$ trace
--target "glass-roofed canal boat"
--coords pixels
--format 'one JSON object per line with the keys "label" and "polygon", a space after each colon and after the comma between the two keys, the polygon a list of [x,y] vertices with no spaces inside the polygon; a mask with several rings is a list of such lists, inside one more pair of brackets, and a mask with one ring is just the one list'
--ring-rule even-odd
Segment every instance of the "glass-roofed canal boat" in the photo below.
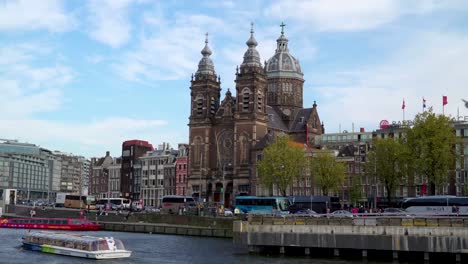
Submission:
{"label": "glass-roofed canal boat", "polygon": [[104,237],[104,238],[78,234],[41,231],[43,232],[30,232],[23,237],[23,247],[26,249],[47,253],[94,259],[104,259],[125,258],[130,257],[131,251],[126,250],[121,240],[119,240],[112,237]]}

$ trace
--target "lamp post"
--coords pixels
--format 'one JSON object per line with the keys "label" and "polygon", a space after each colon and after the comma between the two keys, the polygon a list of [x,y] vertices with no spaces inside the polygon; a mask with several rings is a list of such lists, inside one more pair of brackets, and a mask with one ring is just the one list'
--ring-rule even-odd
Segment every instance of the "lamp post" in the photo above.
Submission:
{"label": "lamp post", "polygon": [[104,176],[107,176],[108,183],[108,187],[107,200],[108,200],[107,202],[106,209],[113,209],[108,207],[111,207],[110,202],[110,191],[111,193],[110,188],[111,190],[110,185],[110,174],[108,170],[106,169],[104,169],[103,172],[104,172]]}

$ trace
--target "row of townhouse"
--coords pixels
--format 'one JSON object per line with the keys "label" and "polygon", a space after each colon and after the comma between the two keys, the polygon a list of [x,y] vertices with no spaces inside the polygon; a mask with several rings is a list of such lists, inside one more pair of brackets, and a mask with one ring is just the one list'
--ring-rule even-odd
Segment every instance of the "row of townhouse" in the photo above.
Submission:
{"label": "row of townhouse", "polygon": [[[340,191],[336,194],[344,204],[351,204],[351,192],[357,188],[358,192],[361,197],[358,202],[370,206],[387,206],[387,191],[379,180],[376,174],[369,173],[365,173],[364,168],[365,164],[373,161],[368,159],[368,153],[372,147],[373,138],[402,137],[404,132],[402,126],[398,125],[391,125],[372,132],[333,133],[320,135],[315,137],[315,146],[317,150],[310,150],[311,153],[318,150],[328,150],[333,151],[336,156],[336,159],[346,163],[347,172],[345,181]],[[468,121],[464,120],[452,122],[457,138],[459,139],[455,147],[456,154],[458,158],[456,159],[455,170],[447,171],[448,179],[447,184],[439,187],[436,191],[440,196],[445,194],[461,196],[468,195]],[[409,177],[401,181],[393,195],[397,198],[412,197],[426,195],[425,191],[428,180],[421,176]],[[321,188],[315,184],[313,179],[309,176],[298,180],[293,186],[291,192],[300,195],[321,195]]]}
{"label": "row of townhouse", "polygon": [[125,141],[122,145],[122,156],[115,158],[111,157],[108,151],[105,157],[97,158],[92,158],[91,163],[92,171],[90,181],[90,193],[101,199],[108,198],[124,197],[136,201],[141,201],[144,205],[159,207],[163,196],[168,195],[187,195],[188,145],[180,143],[177,150],[171,148],[169,144],[165,143],[159,145],[157,149],[153,149],[152,145],[146,141],[136,140]]}

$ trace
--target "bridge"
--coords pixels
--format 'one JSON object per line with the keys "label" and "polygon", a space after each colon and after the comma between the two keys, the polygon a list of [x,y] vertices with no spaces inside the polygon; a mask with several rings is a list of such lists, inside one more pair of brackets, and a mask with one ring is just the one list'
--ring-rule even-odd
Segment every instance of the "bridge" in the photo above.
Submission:
{"label": "bridge", "polygon": [[415,217],[395,216],[387,217],[383,216],[346,218],[336,218],[301,216],[271,216],[249,215],[248,221],[235,221],[233,229],[233,239],[235,243],[247,246],[250,252],[275,254],[347,257],[372,258],[379,259],[386,258],[396,260],[416,260],[433,261],[441,258],[447,263],[459,263],[468,261],[468,217],[443,217],[419,216]]}

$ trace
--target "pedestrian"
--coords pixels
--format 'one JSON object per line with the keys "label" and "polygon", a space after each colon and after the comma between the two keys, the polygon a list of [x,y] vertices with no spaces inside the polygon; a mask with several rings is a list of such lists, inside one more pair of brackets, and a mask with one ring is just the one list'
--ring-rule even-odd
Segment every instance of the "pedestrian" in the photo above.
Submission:
{"label": "pedestrian", "polygon": [[36,212],[34,208],[33,207],[30,211],[30,215],[32,219],[36,214]]}

